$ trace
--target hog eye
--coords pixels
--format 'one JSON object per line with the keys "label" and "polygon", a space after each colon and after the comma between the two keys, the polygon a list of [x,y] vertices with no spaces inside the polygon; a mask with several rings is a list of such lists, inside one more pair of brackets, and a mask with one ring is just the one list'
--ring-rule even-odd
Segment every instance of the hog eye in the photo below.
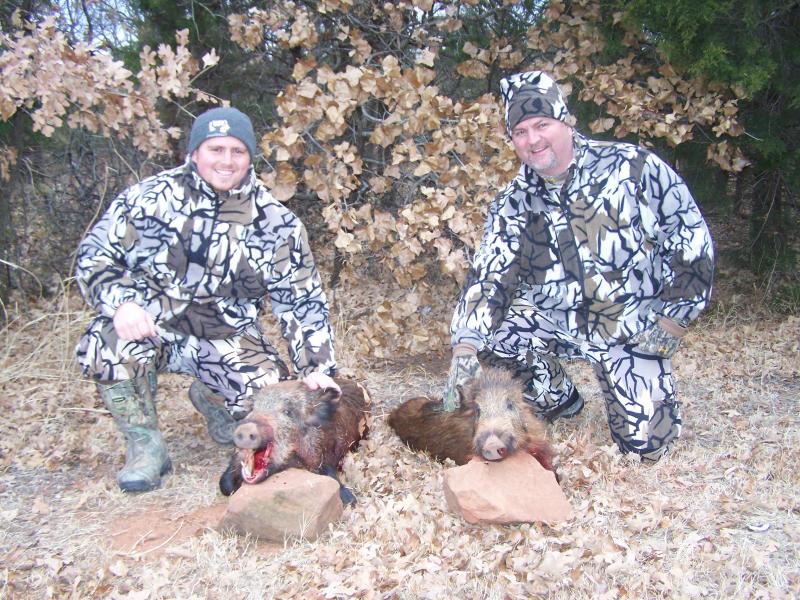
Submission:
{"label": "hog eye", "polygon": [[474,409],[474,413],[476,418],[480,416],[481,410],[479,405],[475,404]]}
{"label": "hog eye", "polygon": [[509,401],[507,404],[507,409],[508,411],[512,411],[514,409],[514,405],[513,402]]}

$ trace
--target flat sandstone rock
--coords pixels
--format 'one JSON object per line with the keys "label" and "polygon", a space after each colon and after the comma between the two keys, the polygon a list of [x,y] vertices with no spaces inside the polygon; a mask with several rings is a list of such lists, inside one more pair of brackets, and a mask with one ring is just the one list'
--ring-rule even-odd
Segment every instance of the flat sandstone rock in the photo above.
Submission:
{"label": "flat sandstone rock", "polygon": [[329,524],[341,516],[344,508],[339,495],[339,485],[333,478],[316,474],[300,469],[287,469],[256,485],[244,485],[230,497],[227,509],[218,526],[218,530],[232,530],[240,534],[249,534],[265,541],[281,542],[290,537],[296,537],[313,540],[326,531]]}
{"label": "flat sandstone rock", "polygon": [[466,464],[446,470],[444,474],[444,491],[448,507],[452,511],[461,515],[469,523],[491,523],[504,524],[526,522],[537,522],[556,523],[571,519],[573,515],[572,508],[558,484],[553,473],[543,468],[536,459],[524,452],[518,452],[502,461],[492,462],[474,458]]}

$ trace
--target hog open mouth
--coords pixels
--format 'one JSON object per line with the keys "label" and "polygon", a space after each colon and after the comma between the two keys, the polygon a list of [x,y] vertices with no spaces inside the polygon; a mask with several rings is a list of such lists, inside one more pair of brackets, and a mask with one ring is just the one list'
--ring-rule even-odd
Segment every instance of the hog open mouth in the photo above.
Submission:
{"label": "hog open mouth", "polygon": [[256,484],[266,479],[268,475],[269,460],[273,447],[272,442],[263,448],[257,450],[247,449],[240,449],[242,457],[241,466],[243,481],[249,484]]}

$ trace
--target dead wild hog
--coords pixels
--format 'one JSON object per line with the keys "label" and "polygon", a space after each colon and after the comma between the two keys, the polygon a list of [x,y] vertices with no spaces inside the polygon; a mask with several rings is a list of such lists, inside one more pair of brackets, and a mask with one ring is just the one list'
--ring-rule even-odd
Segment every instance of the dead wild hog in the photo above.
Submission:
{"label": "dead wild hog", "polygon": [[[347,452],[356,448],[360,440],[366,437],[371,417],[371,400],[365,388],[352,381],[334,378],[341,389],[341,395],[334,389],[310,390],[300,381],[286,381],[263,388],[256,393],[252,412],[238,425],[234,433],[235,450],[229,465],[219,480],[220,491],[227,496],[236,491],[243,483],[256,484],[283,470],[295,467],[330,476],[338,481],[337,472]],[[340,495],[345,504],[355,503],[355,497],[346,487],[341,486]]]}
{"label": "dead wild hog", "polygon": [[544,425],[532,412],[523,399],[521,385],[506,369],[486,368],[464,390],[459,389],[461,407],[451,412],[443,411],[442,401],[425,398],[412,398],[394,409],[389,416],[388,423],[401,439],[412,449],[425,451],[438,460],[451,459],[457,464],[465,464],[474,456],[493,461],[500,460],[519,450],[529,452],[544,468],[554,472],[552,450],[546,439]]}

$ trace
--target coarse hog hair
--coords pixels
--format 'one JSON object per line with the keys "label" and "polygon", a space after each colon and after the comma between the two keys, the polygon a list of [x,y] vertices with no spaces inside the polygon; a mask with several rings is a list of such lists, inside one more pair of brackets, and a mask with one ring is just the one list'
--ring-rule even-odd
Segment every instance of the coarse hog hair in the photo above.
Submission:
{"label": "coarse hog hair", "polygon": [[441,400],[422,397],[411,398],[390,412],[388,424],[411,449],[424,451],[439,461],[449,458],[460,466],[476,456],[490,461],[501,460],[519,450],[527,451],[546,469],[555,472],[552,449],[545,436],[545,426],[534,414],[523,398],[522,387],[509,371],[499,368],[486,368],[463,389],[459,387],[460,405],[455,411],[445,411]]}
{"label": "coarse hog hair", "polygon": [[[356,448],[360,440],[367,436],[371,420],[371,400],[366,388],[349,379],[333,378],[341,389],[341,395],[333,388],[309,390],[302,381],[288,380],[261,389],[256,392],[252,412],[237,425],[234,434],[235,449],[229,465],[219,480],[220,491],[228,497],[244,484],[257,484],[278,472],[291,468],[299,468],[330,476],[338,481],[337,473],[347,452]],[[340,481],[340,496],[344,504],[355,504],[355,497]]]}

